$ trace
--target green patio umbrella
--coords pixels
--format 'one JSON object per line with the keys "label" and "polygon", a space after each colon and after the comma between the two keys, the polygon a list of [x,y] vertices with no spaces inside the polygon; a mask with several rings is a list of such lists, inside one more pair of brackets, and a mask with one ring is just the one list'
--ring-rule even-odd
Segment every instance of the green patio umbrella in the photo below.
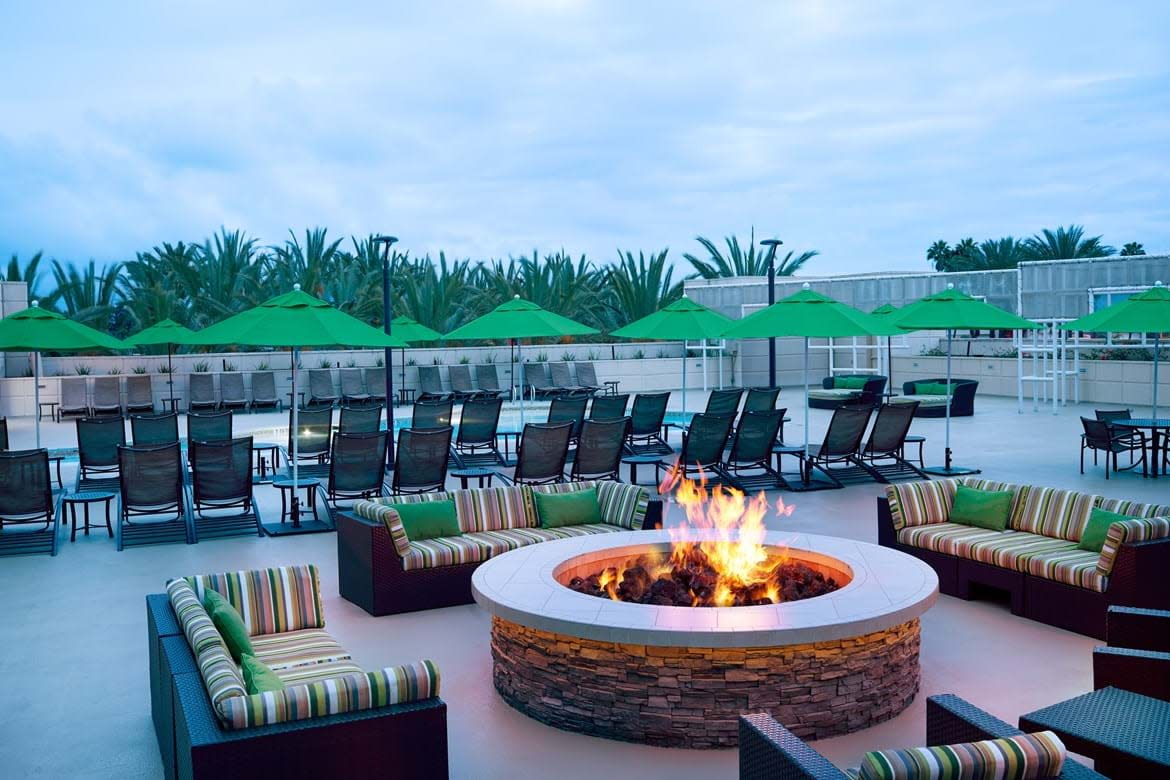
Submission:
{"label": "green patio umbrella", "polygon": [[[947,289],[925,297],[904,307],[893,319],[897,326],[904,330],[945,330],[947,335],[946,383],[949,393],[952,374],[952,346],[954,331],[975,329],[1012,330],[1035,329],[1041,326],[1033,322],[974,298],[954,288],[954,284],[948,284]],[[966,474],[979,473],[978,469],[958,467],[953,466],[950,442],[950,402],[945,406],[945,461],[943,466],[925,468],[926,473],[943,476],[957,476]]]}
{"label": "green patio umbrella", "polygon": [[686,340],[718,338],[736,321],[684,296],[653,313],[613,331],[611,335],[623,338],[669,340],[683,340],[684,350],[682,372],[682,412],[686,414],[687,370]]}
{"label": "green patio umbrella", "polygon": [[[29,308],[19,311],[0,320],[0,351],[33,352],[34,378],[34,402],[39,413],[40,366],[40,351],[70,352],[100,349],[107,350],[122,350],[127,348],[123,342],[111,336],[71,320],[58,313],[41,308],[35,299]],[[41,447],[40,413],[35,415],[36,449]]]}
{"label": "green patio umbrella", "polygon": [[[489,312],[463,325],[442,337],[443,340],[508,340],[515,344],[519,363],[523,364],[519,340],[525,338],[549,338],[596,334],[600,331],[581,323],[546,310],[534,303],[522,299],[516,294],[512,300],[505,302]],[[521,431],[526,421],[522,383],[520,389]],[[512,368],[513,380],[516,375],[514,360]]]}
{"label": "green patio umbrella", "polygon": [[[337,309],[325,301],[303,292],[297,284],[293,291],[272,298],[257,306],[194,333],[190,343],[209,345],[226,344],[290,348],[292,379],[292,467],[294,484],[299,481],[297,428],[299,406],[297,402],[296,367],[299,350],[304,347],[340,345],[354,347],[392,348],[405,346],[406,342],[397,335],[389,335]],[[294,529],[298,532],[306,529],[299,521],[299,503],[295,487],[292,491],[292,511]],[[393,436],[392,415],[388,421],[389,433]]]}
{"label": "green patio umbrella", "polygon": [[[436,341],[442,337],[441,333],[419,323],[411,317],[403,315],[392,319],[392,333],[397,337],[408,343]],[[402,350],[402,386],[405,387],[405,346]],[[386,368],[391,371],[391,366]]]}
{"label": "green patio umbrella", "polygon": [[1111,333],[1123,332],[1154,333],[1152,417],[1157,419],[1158,413],[1159,356],[1161,333],[1170,332],[1170,291],[1159,280],[1152,288],[1106,308],[1062,325],[1064,330]]}
{"label": "green patio umbrella", "polygon": [[171,388],[171,396],[174,397],[173,386],[173,373],[172,354],[175,346],[188,345],[198,343],[190,340],[195,337],[195,332],[170,319],[164,319],[155,324],[140,331],[124,340],[125,344],[129,346],[141,346],[166,345],[168,361],[168,378],[167,383]]}
{"label": "green patio umbrella", "polygon": [[[877,336],[903,332],[891,323],[886,322],[810,289],[810,285],[805,283],[802,290],[732,324],[722,335],[729,338],[803,337],[804,341],[804,358],[803,365],[805,396],[804,421],[804,447],[806,459],[809,452],[808,432],[809,428],[808,383],[810,338],[832,338],[854,336]],[[811,487],[806,473],[803,487]]]}

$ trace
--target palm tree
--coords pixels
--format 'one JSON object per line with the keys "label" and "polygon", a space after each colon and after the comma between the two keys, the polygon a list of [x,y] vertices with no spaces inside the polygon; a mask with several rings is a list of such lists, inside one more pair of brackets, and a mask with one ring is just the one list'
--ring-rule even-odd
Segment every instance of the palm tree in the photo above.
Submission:
{"label": "palm tree", "polygon": [[1001,269],[1015,268],[1025,257],[1023,250],[1023,242],[1011,236],[1006,236],[997,240],[991,239],[986,240],[979,244],[980,270]]}
{"label": "palm tree", "polygon": [[267,292],[274,294],[291,290],[294,284],[300,284],[302,290],[316,296],[323,295],[325,279],[335,270],[342,239],[328,241],[326,228],[305,229],[305,240],[303,246],[293,231],[289,230],[290,238],[281,246],[272,246],[272,255],[266,255],[266,269],[270,283]]}
{"label": "palm tree", "polygon": [[1117,253],[1115,248],[1101,243],[1102,235],[1085,239],[1083,226],[1071,225],[1067,227],[1058,227],[1055,232],[1047,229],[1023,242],[1023,248],[1025,259],[1030,261],[1068,259],[1111,256]]}
{"label": "palm tree", "polygon": [[928,249],[926,255],[928,261],[932,264],[936,271],[947,271],[951,270],[949,266],[952,256],[952,252],[948,243],[943,240],[935,240]]}
{"label": "palm tree", "polygon": [[106,329],[117,303],[118,279],[123,264],[116,262],[99,274],[95,261],[91,260],[81,273],[74,265],[65,265],[55,260],[51,264],[56,290],[52,302],[60,312],[74,320],[99,329]]}
{"label": "palm tree", "polygon": [[[684,253],[683,258],[691,264],[695,271],[695,276],[706,279],[745,276],[766,276],[768,271],[768,253],[761,249],[757,250],[753,227],[749,247],[745,250],[740,244],[737,237],[733,235],[725,238],[727,250],[726,256],[709,238],[697,235],[696,240],[704,247],[708,255],[705,260],[688,253]],[[776,267],[776,275],[781,276],[792,276],[808,261],[820,253],[816,249],[796,254],[790,250]]]}
{"label": "palm tree", "polygon": [[632,252],[618,252],[619,258],[617,264],[606,270],[606,285],[611,291],[611,300],[606,303],[611,311],[608,325],[619,325],[639,319],[656,311],[682,296],[683,282],[672,282],[673,268],[667,264],[668,249],[664,249],[648,258],[640,251],[636,262]]}
{"label": "palm tree", "polygon": [[468,320],[473,298],[468,283],[470,274],[469,261],[455,261],[449,264],[445,253],[440,252],[438,263],[433,262],[429,256],[404,263],[402,272],[397,276],[394,287],[395,297],[393,304],[395,313],[409,316],[426,326],[444,333],[449,331]]}
{"label": "palm tree", "polygon": [[8,264],[4,280],[10,282],[24,282],[27,286],[27,294],[30,301],[38,299],[38,289],[41,278],[39,271],[39,266],[43,258],[43,253],[38,250],[22,267],[17,254],[13,253]]}
{"label": "palm tree", "polygon": [[1123,247],[1120,253],[1121,256],[1136,256],[1145,255],[1146,253],[1142,244],[1138,242],[1127,242]]}

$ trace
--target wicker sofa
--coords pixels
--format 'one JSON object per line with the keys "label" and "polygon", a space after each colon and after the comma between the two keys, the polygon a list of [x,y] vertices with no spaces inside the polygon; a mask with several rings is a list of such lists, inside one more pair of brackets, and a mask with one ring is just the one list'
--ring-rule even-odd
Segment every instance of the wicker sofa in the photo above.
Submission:
{"label": "wicker sofa", "polygon": [[[765,713],[740,716],[739,725],[739,780],[845,780],[851,776],[838,769],[824,757]],[[926,746],[941,746],[1020,736],[1023,732],[953,695],[947,694],[928,697],[926,716]],[[1066,756],[1059,777],[1068,780],[1104,780],[1104,776]]]}
{"label": "wicker sofa", "polygon": [[[892,404],[918,402],[914,417],[945,417],[948,396],[944,394],[935,394],[923,392],[923,386],[934,384],[946,386],[947,381],[944,377],[911,381],[903,383],[903,395],[889,400]],[[949,397],[951,406],[950,417],[974,416],[974,399],[979,383],[975,380],[951,378],[952,392]]]}
{"label": "wicker sofa", "polygon": [[811,408],[834,409],[858,399],[865,393],[869,393],[874,398],[880,396],[884,391],[888,377],[870,374],[840,374],[823,378],[821,389],[812,389],[808,391],[808,403]]}
{"label": "wicker sofa", "polygon": [[[168,582],[167,593],[146,596],[152,714],[166,778],[333,777],[364,778],[384,777],[390,767],[395,777],[447,778],[446,704],[439,698],[439,670],[429,661],[365,673],[325,630],[316,567],[309,565],[178,578]],[[215,590],[243,616],[256,657],[272,669],[286,687],[282,690],[248,695],[242,673],[201,602],[207,590]]]}
{"label": "wicker sofa", "polygon": [[[1013,614],[1104,639],[1108,606],[1117,605],[1153,608],[1170,608],[1170,588],[1165,587],[1165,572],[1170,569],[1170,508],[1046,487],[1016,485],[971,478],[892,484],[877,501],[879,544],[911,554],[930,564],[937,571],[941,593],[968,599],[977,596],[982,588],[1008,593]],[[960,484],[982,490],[1013,491],[1008,529],[997,531],[948,522],[956,488]],[[1094,506],[1132,518],[1112,523],[1100,554],[1076,548]]]}
{"label": "wicker sofa", "polygon": [[[661,522],[662,506],[659,500],[650,501],[643,487],[607,481],[590,481],[536,486],[508,486],[416,495],[402,495],[356,502],[352,511],[338,513],[337,532],[340,595],[376,616],[472,603],[471,576],[478,565],[490,557],[529,544],[572,536],[654,528]],[[541,529],[532,492],[567,492],[596,486],[604,522],[600,524]],[[461,536],[410,541],[390,504],[454,499]]]}

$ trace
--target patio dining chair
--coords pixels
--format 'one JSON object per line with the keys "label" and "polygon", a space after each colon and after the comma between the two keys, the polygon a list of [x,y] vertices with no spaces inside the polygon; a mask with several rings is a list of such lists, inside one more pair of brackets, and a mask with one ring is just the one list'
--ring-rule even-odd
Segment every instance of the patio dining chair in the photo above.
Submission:
{"label": "patio dining chair", "polygon": [[283,410],[283,400],[277,396],[274,373],[270,371],[256,371],[251,373],[252,383],[252,393],[251,408],[254,412],[257,408],[269,408]]}
{"label": "patio dining chair", "polygon": [[806,479],[810,478],[812,470],[816,468],[826,475],[835,487],[843,487],[842,479],[878,479],[872,469],[861,459],[859,451],[873,411],[871,407],[852,407],[842,406],[835,409],[822,443],[818,445],[809,445],[807,458],[802,465]]}
{"label": "patio dining chair", "polygon": [[471,377],[470,366],[466,364],[452,365],[448,370],[448,378],[450,383],[452,396],[457,400],[463,400],[474,396],[478,393],[473,386]]}
{"label": "patio dining chair", "polygon": [[449,398],[444,400],[416,401],[412,409],[412,428],[432,428],[450,426],[453,412],[453,401]]}
{"label": "patio dining chair", "polygon": [[201,413],[188,413],[186,418],[187,426],[187,438],[188,442],[200,441],[205,442],[225,441],[233,439],[233,412],[229,411]]}
{"label": "patio dining chair", "polygon": [[597,378],[594,364],[590,361],[580,361],[575,363],[576,373],[576,383],[579,387],[595,392],[602,390]]}
{"label": "patio dining chair", "polygon": [[219,403],[215,392],[214,379],[212,374],[205,372],[193,373],[189,375],[189,394],[188,411],[209,410],[217,410]]}
{"label": "patio dining chair", "polygon": [[372,367],[363,369],[366,391],[371,401],[384,404],[387,402],[386,393],[386,367]]}
{"label": "patio dining chair", "polygon": [[[318,406],[299,409],[295,434],[297,442],[298,463],[309,461],[317,466],[299,466],[300,474],[306,476],[324,476],[327,471],[324,467],[328,460],[331,447],[332,425],[332,416],[333,410],[331,406]],[[292,410],[289,410],[289,434],[287,442],[287,455],[291,458],[294,450],[293,446],[294,428],[292,422]]]}
{"label": "patio dining chair", "polygon": [[[54,520],[55,506],[47,449],[0,452],[0,556],[46,552],[57,555],[57,528]],[[43,528],[35,527],[43,524]]]}
{"label": "patio dining chair", "polygon": [[438,365],[418,366],[419,389],[418,400],[442,400],[450,398],[452,394],[443,390],[440,369]]}
{"label": "patio dining chair", "polygon": [[345,405],[341,406],[338,431],[342,433],[374,433],[381,432],[383,407],[381,404],[356,406]]}
{"label": "patio dining chair", "polygon": [[571,377],[569,363],[561,361],[562,362],[553,362],[549,364],[551,384],[561,392],[586,391],[587,389],[575,383]]}
{"label": "patio dining chair", "polygon": [[445,489],[453,429],[449,426],[438,428],[421,429],[405,428],[399,431],[395,450],[396,462],[393,473],[391,491],[392,495],[440,492]]}
{"label": "patio dining chair", "polygon": [[669,391],[659,393],[640,393],[635,395],[631,413],[631,425],[627,443],[627,450],[634,454],[671,454],[673,450],[663,437],[662,432],[665,415],[670,395]]}
{"label": "patio dining chair", "polygon": [[87,396],[87,379],[83,377],[61,378],[60,385],[61,398],[59,410],[59,414],[62,418],[67,415],[91,416],[91,410]]}
{"label": "patio dining chair", "polygon": [[185,472],[178,443],[148,447],[118,446],[120,506],[119,520],[115,532],[117,550],[122,551],[125,546],[183,541],[189,544],[195,542],[186,503],[184,483]]}
{"label": "patio dining chair", "polygon": [[589,414],[589,419],[602,421],[619,419],[627,416],[626,410],[629,400],[629,394],[618,394],[616,395],[594,395],[591,400]]}
{"label": "patio dining chair", "polygon": [[455,449],[460,467],[506,463],[497,446],[497,434],[503,401],[499,398],[473,398],[464,403],[455,443]]}
{"label": "patio dining chair", "polygon": [[744,492],[789,487],[778,471],[772,467],[772,456],[784,415],[784,410],[773,410],[746,411],[741,415],[733,436],[730,450],[722,465],[728,482]]}
{"label": "patio dining chair", "polygon": [[[1148,474],[1146,451],[1146,438],[1143,432],[1137,430],[1133,431],[1136,437],[1128,431],[1118,432],[1105,421],[1082,417],[1083,435],[1081,440],[1080,457],[1080,473],[1084,475],[1084,456],[1086,450],[1093,450],[1095,460],[1099,451],[1105,453],[1105,477],[1109,480],[1111,461],[1113,471],[1118,472],[1133,469],[1140,465],[1145,478]],[[1119,467],[1118,455],[1127,452],[1131,455],[1131,466]],[[1135,459],[1135,453],[1141,456]]]}
{"label": "patio dining chair", "polygon": [[179,441],[178,415],[174,413],[164,413],[156,415],[132,415],[130,419],[133,446],[140,447],[175,443]]}
{"label": "patio dining chair", "polygon": [[729,481],[728,476],[722,465],[724,452],[730,435],[733,418],[725,414],[698,413],[693,416],[690,424],[683,434],[682,447],[677,459],[664,459],[655,463],[656,481],[662,484],[662,472],[669,472],[672,477],[710,481]]}
{"label": "patio dining chair", "polygon": [[371,394],[366,390],[362,370],[357,368],[344,368],[339,371],[341,387],[341,397],[342,403],[355,404],[367,403],[371,401]]}
{"label": "patio dining chair", "polygon": [[[488,395],[490,397],[499,397],[505,393],[499,383],[497,368],[494,364],[480,364],[476,366],[476,381],[480,393]],[[511,395],[510,390],[507,394],[510,400]]]}
{"label": "patio dining chair", "polygon": [[79,462],[78,476],[76,490],[108,488],[118,477],[119,465],[118,448],[126,444],[124,420],[120,417],[88,417],[75,420]]}
{"label": "patio dining chair", "polygon": [[254,503],[252,471],[252,436],[247,436],[230,440],[209,442],[195,441],[190,444],[189,451],[191,470],[191,497],[195,536],[196,540],[239,535],[262,535],[260,508]]}
{"label": "patio dining chair", "polygon": [[331,406],[338,401],[340,397],[334,389],[332,374],[332,370],[327,368],[309,370],[309,406],[324,405]]}
{"label": "patio dining chair", "polygon": [[127,414],[132,414],[136,412],[153,412],[155,407],[153,397],[152,377],[148,374],[137,374],[126,377],[126,392],[127,396],[125,407]]}
{"label": "patio dining chair", "polygon": [[220,409],[247,409],[248,405],[242,372],[232,372],[220,373]]}
{"label": "patio dining chair", "polygon": [[564,469],[568,453],[569,439],[574,425],[570,422],[555,424],[528,423],[523,429],[518,449],[518,458],[514,473],[510,476],[496,471],[497,476],[506,484],[522,484],[533,485],[565,482]]}
{"label": "patio dining chair", "polygon": [[743,405],[743,412],[768,411],[775,410],[780,391],[780,387],[752,387],[747,390]]}
{"label": "patio dining chair", "polygon": [[[1115,422],[1133,419],[1132,409],[1116,410],[1095,410],[1094,415],[1097,420],[1109,423],[1112,436],[1120,441],[1131,440],[1135,442],[1145,435],[1143,431],[1114,425]],[[1094,463],[1097,464],[1097,452],[1094,450]],[[1131,450],[1131,466],[1134,462],[1133,450]]]}
{"label": "patio dining chair", "polygon": [[719,415],[735,417],[738,412],[739,404],[743,394],[743,390],[738,388],[712,390],[708,398],[705,413],[713,415]]}
{"label": "patio dining chair", "polygon": [[630,418],[622,417],[617,419],[603,420],[585,420],[581,425],[570,473],[569,480],[574,481],[607,479],[620,482],[619,474],[625,439],[630,423]]}
{"label": "patio dining chair", "polygon": [[121,386],[121,378],[116,376],[95,377],[94,382],[93,401],[91,405],[92,412],[95,416],[110,415],[122,415]]}
{"label": "patio dining chair", "polygon": [[905,458],[906,439],[918,405],[911,403],[885,404],[879,406],[868,440],[861,451],[862,461],[881,483],[897,478],[929,479],[928,475]]}
{"label": "patio dining chair", "polygon": [[532,398],[552,396],[561,393],[560,389],[554,386],[547,377],[544,362],[522,364],[522,393],[526,388],[530,393]]}
{"label": "patio dining chair", "polygon": [[586,408],[589,400],[588,395],[571,393],[554,397],[550,404],[547,421],[550,425],[569,421],[573,426],[570,438],[570,445],[575,444],[585,417]]}
{"label": "patio dining chair", "polygon": [[333,437],[326,490],[326,505],[331,511],[337,509],[339,501],[374,498],[384,494],[385,465],[387,454],[387,434],[381,431],[370,433],[338,433]]}

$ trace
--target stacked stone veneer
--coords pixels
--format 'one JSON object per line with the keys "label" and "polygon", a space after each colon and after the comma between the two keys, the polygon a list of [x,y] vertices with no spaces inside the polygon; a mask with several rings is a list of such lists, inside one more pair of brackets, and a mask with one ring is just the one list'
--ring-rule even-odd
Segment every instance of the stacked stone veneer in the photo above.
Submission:
{"label": "stacked stone veneer", "polygon": [[540,721],[570,731],[665,746],[696,748],[730,747],[737,744],[737,716],[746,712],[767,712],[800,737],[815,739],[852,732],[891,718],[908,706],[919,688],[919,619],[858,637],[799,645],[747,648],[662,647],[597,641],[525,627],[493,616],[492,623],[493,676],[496,689],[511,706]]}

